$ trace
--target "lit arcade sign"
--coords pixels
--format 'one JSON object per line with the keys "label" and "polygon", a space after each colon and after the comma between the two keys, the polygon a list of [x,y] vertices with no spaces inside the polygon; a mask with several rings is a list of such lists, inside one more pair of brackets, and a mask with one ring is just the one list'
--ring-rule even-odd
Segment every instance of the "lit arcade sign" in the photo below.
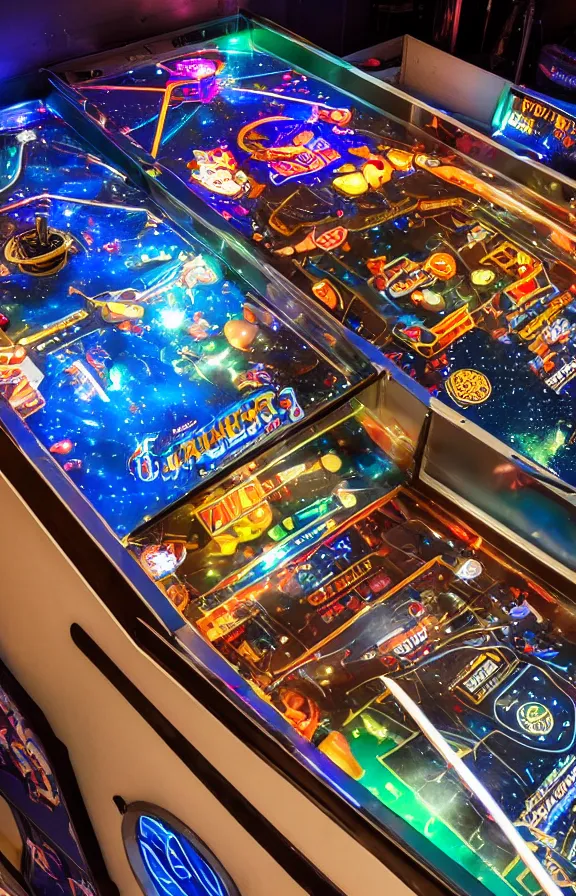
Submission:
{"label": "lit arcade sign", "polygon": [[129,469],[135,477],[143,481],[155,481],[159,476],[165,481],[177,479],[182,472],[199,473],[203,470],[212,468],[218,460],[242,450],[258,439],[285,424],[294,422],[305,416],[293,389],[287,387],[278,391],[271,388],[261,390],[229,407],[208,426],[200,427],[193,421],[163,433],[147,436],[140,442],[128,461]]}
{"label": "lit arcade sign", "polygon": [[512,86],[506,92],[500,102],[493,121],[494,137],[502,136],[525,146],[541,157],[548,158],[554,155],[563,155],[572,154],[576,147],[576,107],[563,108],[555,105],[546,97]]}

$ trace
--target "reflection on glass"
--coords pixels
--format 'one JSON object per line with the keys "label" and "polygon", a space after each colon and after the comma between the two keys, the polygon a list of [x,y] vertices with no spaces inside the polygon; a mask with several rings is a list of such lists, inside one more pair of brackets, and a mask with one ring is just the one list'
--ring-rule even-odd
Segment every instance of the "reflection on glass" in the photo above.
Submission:
{"label": "reflection on glass", "polygon": [[[61,118],[37,102],[0,110],[0,171],[7,170],[0,200],[0,393],[24,419],[58,463],[118,534],[125,534],[229,462],[333,400],[370,371],[366,363],[356,374],[339,356],[337,337],[320,333],[320,351],[307,340],[312,331],[301,308],[290,314],[290,322],[272,312],[266,300],[197,241],[185,241],[122,175],[92,151]],[[284,311],[285,297],[278,295],[279,309]]]}
{"label": "reflection on glass", "polygon": [[576,511],[571,490],[538,473],[516,459],[507,459],[493,448],[439,415],[434,415],[426,447],[424,469],[427,479],[450,490],[457,500],[462,498],[540,549],[570,570],[576,570],[576,556],[574,552],[576,541]]}
{"label": "reflection on glass", "polygon": [[576,743],[576,614],[548,590],[500,555],[465,524],[411,488],[402,469],[410,460],[410,451],[395,420],[377,420],[358,402],[303,438],[294,439],[283,452],[271,450],[215,489],[206,491],[147,530],[131,548],[147,571],[212,645],[251,682],[258,697],[273,706],[301,736],[496,894],[559,893],[559,888],[576,886]]}
{"label": "reflection on glass", "polygon": [[[361,78],[266,27],[241,25],[239,32],[190,45],[184,52],[76,84],[78,91],[157,160],[159,177],[167,170],[188,185],[188,201],[209,206],[321,306],[354,331],[381,345],[390,359],[439,398],[520,452],[576,484],[576,446],[573,419],[576,331],[575,242],[571,219],[552,218],[536,198],[476,163],[334,86],[345,77],[347,88],[368,89]],[[294,63],[296,59],[314,68],[315,75]],[[180,188],[170,176],[165,185]]]}

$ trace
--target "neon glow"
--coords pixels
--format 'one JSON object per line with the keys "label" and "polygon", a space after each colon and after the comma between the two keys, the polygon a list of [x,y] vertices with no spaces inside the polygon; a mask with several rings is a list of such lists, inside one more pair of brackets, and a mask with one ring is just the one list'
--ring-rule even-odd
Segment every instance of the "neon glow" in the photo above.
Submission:
{"label": "neon glow", "polygon": [[298,325],[285,326],[253,290],[199,242],[184,240],[110,164],[96,156],[62,120],[45,106],[29,103],[23,125],[3,133],[0,167],[3,230],[0,239],[0,283],[9,314],[0,309],[0,394],[27,422],[44,445],[55,448],[51,455],[121,536],[195,486],[199,476],[212,474],[226,458],[270,437],[339,394],[370,371],[366,362],[358,361],[362,372],[341,373],[340,348],[325,345],[319,355]]}
{"label": "neon glow", "polygon": [[[241,53],[227,36],[197,45],[166,63],[166,72],[154,62],[83,84],[80,91],[137,138],[141,146],[190,187],[192,205],[203,201],[222,216],[224,230],[239,235],[273,264],[294,265],[296,279],[317,303],[355,332],[379,344],[390,359],[438,398],[512,447],[538,461],[543,455],[540,448],[551,426],[562,431],[557,451],[544,453],[547,469],[576,485],[576,443],[570,408],[576,397],[576,243],[569,223],[549,217],[546,208],[518,191],[496,173],[469,162],[333,87],[328,78],[320,80],[253,46],[249,30]],[[566,142],[576,116],[525,94],[523,115],[554,130]],[[186,92],[186,78],[205,62],[217,63],[214,98],[200,105]],[[471,402],[462,400],[463,389],[451,388],[466,379]],[[483,388],[471,390],[471,371],[477,385]],[[265,30],[274,46],[274,32]]]}
{"label": "neon glow", "polygon": [[199,470],[219,459],[229,456],[286,423],[295,422],[304,416],[293,389],[285,388],[277,394],[271,390],[258,391],[246,401],[242,401],[226,409],[223,415],[206,428],[196,428],[194,424],[185,424],[169,433],[145,437],[128,461],[129,468],[137,478],[150,483],[159,476],[165,480],[174,480],[184,471],[199,476]]}
{"label": "neon glow", "polygon": [[520,87],[512,86],[499,106],[494,118],[494,135],[513,148],[535,154],[538,158],[546,159],[552,166],[573,174],[573,156],[576,145],[576,105],[559,101]]}
{"label": "neon glow", "polygon": [[217,63],[213,60],[197,58],[198,59],[189,59],[181,60],[176,63],[176,68],[174,73],[180,78],[193,78],[198,80],[214,76],[218,69]]}
{"label": "neon glow", "polygon": [[195,843],[181,832],[175,830],[165,821],[149,815],[142,815],[138,822],[136,834],[138,845],[150,882],[158,896],[237,896],[237,891],[233,884],[223,879],[215,859],[206,847]]}

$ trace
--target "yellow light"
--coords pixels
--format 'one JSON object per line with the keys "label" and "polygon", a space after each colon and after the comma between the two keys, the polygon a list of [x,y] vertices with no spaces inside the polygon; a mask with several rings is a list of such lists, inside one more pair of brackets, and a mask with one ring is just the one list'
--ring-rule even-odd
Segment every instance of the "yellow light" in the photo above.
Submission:
{"label": "yellow light", "polygon": [[367,192],[369,186],[367,181],[362,172],[357,171],[334,178],[333,185],[336,190],[348,196],[359,196]]}
{"label": "yellow light", "polygon": [[332,452],[326,454],[321,457],[321,463],[324,469],[332,473],[336,473],[341,469],[342,465],[342,459],[336,454]]}
{"label": "yellow light", "polygon": [[491,284],[495,278],[495,273],[489,269],[477,269],[471,272],[471,280],[474,285],[479,286],[486,286]]}

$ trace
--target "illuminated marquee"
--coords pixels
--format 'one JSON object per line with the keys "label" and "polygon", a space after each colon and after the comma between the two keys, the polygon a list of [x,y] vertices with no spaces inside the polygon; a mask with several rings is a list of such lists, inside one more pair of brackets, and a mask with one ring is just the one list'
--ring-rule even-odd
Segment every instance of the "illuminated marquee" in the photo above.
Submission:
{"label": "illuminated marquee", "polygon": [[561,109],[538,97],[531,96],[515,88],[510,93],[508,113],[502,126],[502,132],[512,137],[517,135],[531,137],[534,144],[545,143],[544,149],[550,151],[550,139],[557,141],[559,150],[572,148],[576,142],[576,120]]}
{"label": "illuminated marquee", "polygon": [[135,477],[144,481],[154,481],[160,476],[164,481],[177,479],[183,472],[199,472],[204,468],[209,468],[215,460],[231,455],[262,436],[272,432],[284,424],[301,419],[304,413],[297,400],[294,390],[288,387],[277,392],[273,389],[265,389],[232,406],[209,426],[198,428],[194,421],[172,430],[169,434],[158,434],[144,438],[128,461],[129,470]]}

